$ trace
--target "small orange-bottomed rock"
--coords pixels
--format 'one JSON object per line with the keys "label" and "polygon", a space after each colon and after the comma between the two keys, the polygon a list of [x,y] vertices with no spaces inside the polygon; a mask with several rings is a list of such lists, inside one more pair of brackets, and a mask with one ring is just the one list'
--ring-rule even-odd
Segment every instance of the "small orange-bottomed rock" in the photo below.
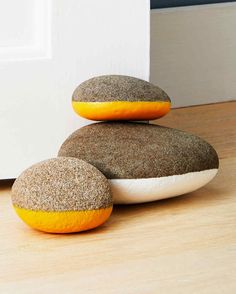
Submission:
{"label": "small orange-bottomed rock", "polygon": [[108,181],[103,174],[91,165],[81,160],[74,158],[65,158],[56,158],[43,161],[34,165],[22,173],[15,182],[12,189],[12,199],[13,205],[17,213],[22,220],[31,227],[45,232],[56,233],[69,233],[87,230],[94,228],[104,223],[109,217],[112,211],[112,200],[110,188]]}
{"label": "small orange-bottomed rock", "polygon": [[170,109],[171,103],[170,99],[164,91],[158,87],[146,81],[132,77],[117,75],[107,75],[105,76],[101,76],[90,79],[84,82],[77,87],[73,94],[72,103],[73,108],[77,114],[88,119],[97,121],[102,120],[153,120],[161,117],[168,113]]}

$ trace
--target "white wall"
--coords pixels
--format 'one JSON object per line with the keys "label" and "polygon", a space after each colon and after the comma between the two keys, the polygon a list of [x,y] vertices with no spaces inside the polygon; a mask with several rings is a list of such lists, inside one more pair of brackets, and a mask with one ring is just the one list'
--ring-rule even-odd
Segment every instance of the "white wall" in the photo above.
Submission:
{"label": "white wall", "polygon": [[172,97],[174,107],[209,103],[232,100],[236,99],[236,3],[224,3],[218,4],[151,10],[151,81],[161,86]]}
{"label": "white wall", "polygon": [[6,1],[0,0],[0,132],[1,136],[0,153],[0,179],[17,177],[21,171],[37,161],[56,156],[59,146],[70,133],[89,122],[75,115],[71,107],[71,95],[75,87],[84,80],[96,75],[105,74],[127,74],[145,79],[149,79],[149,22],[150,4],[148,0],[136,0],[122,0],[117,1],[105,0],[51,0],[10,0]]}

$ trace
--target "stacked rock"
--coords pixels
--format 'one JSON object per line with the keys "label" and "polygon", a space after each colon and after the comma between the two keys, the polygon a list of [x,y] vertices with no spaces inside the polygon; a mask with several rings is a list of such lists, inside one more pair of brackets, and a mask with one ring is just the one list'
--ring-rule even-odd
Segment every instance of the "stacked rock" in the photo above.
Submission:
{"label": "stacked rock", "polygon": [[163,90],[156,86],[143,80],[128,76],[112,75],[106,75],[93,78],[86,81],[77,87],[73,94],[72,103],[74,110],[81,116],[91,120],[105,121],[110,120],[151,120],[156,119],[166,114],[170,109],[170,99],[166,93]]}
{"label": "stacked rock", "polygon": [[219,163],[217,154],[212,146],[202,139],[194,135],[179,130],[156,125],[132,121],[152,120],[164,116],[170,109],[170,99],[166,93],[158,87],[143,80],[127,76],[107,75],[93,78],[80,84],[73,93],[72,104],[75,112],[82,116],[91,120],[103,120],[107,121],[88,125],[79,129],[69,136],[60,148],[58,155],[65,157],[73,157],[84,160],[94,166],[104,174],[110,182],[114,203],[119,204],[147,202],[180,195],[191,192],[208,183],[217,174]]}
{"label": "stacked rock", "polygon": [[49,159],[36,164],[24,171],[16,180],[12,189],[12,202],[17,213],[25,223],[38,230],[55,233],[67,233],[83,231],[94,228],[104,223],[109,217],[112,211],[113,203],[123,204],[147,202],[179,195],[193,191],[208,183],[217,173],[219,164],[217,154],[213,147],[200,138],[182,131],[161,126],[147,123],[141,121],[153,120],[163,116],[170,110],[170,99],[166,93],[158,87],[145,81],[133,77],[114,75],[108,75],[93,78],[80,84],[74,92],[72,102],[74,110],[80,115],[91,120],[106,121],[88,125],[79,129],[69,136],[60,148],[57,158]]}

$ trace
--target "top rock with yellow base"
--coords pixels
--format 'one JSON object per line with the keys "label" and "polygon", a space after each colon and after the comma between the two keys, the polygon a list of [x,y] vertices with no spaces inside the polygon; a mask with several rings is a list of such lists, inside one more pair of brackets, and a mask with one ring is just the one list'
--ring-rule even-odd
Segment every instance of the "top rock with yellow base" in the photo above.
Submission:
{"label": "top rock with yellow base", "polygon": [[164,91],[158,87],[148,82],[134,77],[118,75],[105,75],[92,78],[84,82],[77,87],[73,94],[72,101],[73,108],[79,115],[88,119],[97,121],[108,120],[130,120],[134,121],[147,120],[153,120],[161,117],[168,113],[170,109],[171,103],[170,99]]}

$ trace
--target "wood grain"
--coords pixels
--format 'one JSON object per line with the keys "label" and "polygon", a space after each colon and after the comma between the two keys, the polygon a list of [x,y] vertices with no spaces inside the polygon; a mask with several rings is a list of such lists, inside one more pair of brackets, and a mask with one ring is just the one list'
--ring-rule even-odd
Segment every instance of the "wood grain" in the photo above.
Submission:
{"label": "wood grain", "polygon": [[235,137],[235,102],[216,105],[211,105],[173,110],[171,114],[160,120],[161,124],[172,126],[187,130],[202,136],[215,146],[221,157],[221,165],[220,172],[214,180],[203,188],[190,194],[166,200],[139,205],[121,206],[116,206],[110,220],[100,228],[85,233],[65,235],[44,234],[30,229],[19,220],[12,208],[10,197],[10,187],[12,182],[1,183],[0,200],[0,293],[127,293],[220,293],[236,293],[236,183],[235,178],[236,174]]}

